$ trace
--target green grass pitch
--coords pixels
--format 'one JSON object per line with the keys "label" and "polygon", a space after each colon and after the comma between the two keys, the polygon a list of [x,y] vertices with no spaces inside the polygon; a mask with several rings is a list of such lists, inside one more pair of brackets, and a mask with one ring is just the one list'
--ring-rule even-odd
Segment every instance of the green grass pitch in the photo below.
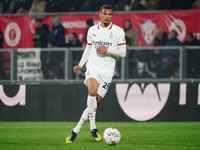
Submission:
{"label": "green grass pitch", "polygon": [[200,122],[175,122],[171,123],[161,122],[119,122],[97,122],[96,124],[101,134],[102,134],[105,129],[109,127],[114,127],[118,129],[121,133],[122,137],[120,143],[114,146],[110,146],[106,145],[103,141],[99,142],[94,141],[89,130],[89,123],[84,126],[79,134],[76,139],[74,143],[70,144],[66,144],[64,143],[66,135],[68,135],[72,128],[77,124],[74,122],[0,122],[0,150],[200,150]]}

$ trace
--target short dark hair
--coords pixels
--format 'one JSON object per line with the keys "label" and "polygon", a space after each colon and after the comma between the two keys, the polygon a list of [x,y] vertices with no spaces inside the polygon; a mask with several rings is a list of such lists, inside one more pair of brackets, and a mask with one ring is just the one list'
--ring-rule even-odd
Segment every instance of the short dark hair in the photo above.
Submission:
{"label": "short dark hair", "polygon": [[176,31],[177,30],[171,30],[171,31],[174,35],[176,38],[178,34]]}
{"label": "short dark hair", "polygon": [[71,33],[77,40],[78,36],[77,33]]}
{"label": "short dark hair", "polygon": [[37,20],[36,18],[36,22],[41,22],[42,24],[42,19],[38,18]]}
{"label": "short dark hair", "polygon": [[194,39],[195,38],[193,34],[194,33],[189,32],[189,33],[186,34],[190,36]]}
{"label": "short dark hair", "polygon": [[56,41],[55,40],[51,40],[47,42],[53,46],[51,47],[55,47],[56,45]]}
{"label": "short dark hair", "polygon": [[104,5],[100,8],[100,12],[104,9],[111,9],[113,12],[113,7],[110,5],[106,5],[108,4]]}
{"label": "short dark hair", "polygon": [[93,20],[94,19],[88,19],[86,22],[87,25],[92,26],[94,25]]}

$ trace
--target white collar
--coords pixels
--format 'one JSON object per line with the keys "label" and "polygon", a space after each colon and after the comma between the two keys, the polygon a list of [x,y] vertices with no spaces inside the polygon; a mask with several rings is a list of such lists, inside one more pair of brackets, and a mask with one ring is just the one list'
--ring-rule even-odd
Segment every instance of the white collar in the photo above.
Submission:
{"label": "white collar", "polygon": [[101,25],[101,21],[98,25],[98,29],[102,29],[101,28],[105,29],[109,29],[109,31],[112,27],[113,25],[112,21],[109,26],[105,28],[101,27],[100,23]]}

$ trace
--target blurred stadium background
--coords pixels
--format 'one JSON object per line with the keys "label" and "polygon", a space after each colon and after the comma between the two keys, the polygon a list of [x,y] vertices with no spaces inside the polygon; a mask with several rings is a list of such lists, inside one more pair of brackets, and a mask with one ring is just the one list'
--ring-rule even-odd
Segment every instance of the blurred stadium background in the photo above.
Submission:
{"label": "blurred stadium background", "polygon": [[[127,150],[133,148],[140,149],[199,149],[199,142],[200,100],[200,11],[200,0],[194,0],[122,0],[75,0],[1,0],[0,6],[0,127],[1,134],[0,138],[2,149],[11,149],[17,145],[17,149],[32,148],[31,140],[11,142],[16,133],[18,137],[21,132],[20,128],[24,128],[23,137],[29,132],[35,132],[41,141],[34,140],[33,145],[44,143],[42,136],[46,133],[56,134],[52,131],[58,126],[58,133],[69,131],[78,120],[86,104],[87,88],[83,85],[85,67],[79,74],[75,75],[72,70],[73,66],[78,64],[86,43],[87,30],[91,26],[99,23],[99,8],[104,4],[111,4],[115,10],[112,22],[124,29],[127,45],[127,54],[125,58],[117,60],[113,82],[107,95],[98,109],[97,120],[101,126],[101,133],[108,126],[112,125],[119,128],[126,138],[122,141],[124,145],[117,147],[121,149],[128,144]],[[39,134],[40,131],[33,131],[37,123],[43,128],[53,125],[43,134]],[[148,141],[146,137],[153,140],[155,131],[146,126],[162,130],[161,135],[156,137],[154,141]],[[40,149],[52,149],[58,144],[62,150],[64,146],[54,141],[53,148],[50,142]],[[136,132],[145,142],[139,140],[132,142],[127,137],[137,139],[137,135],[128,135]],[[168,143],[163,145],[156,141],[160,138],[166,139]],[[142,122],[140,129],[135,122]],[[141,130],[149,130],[142,136]],[[19,147],[20,143],[26,143],[25,147]],[[76,145],[85,149],[88,145]],[[129,122],[127,129],[121,127],[126,126],[125,122]],[[57,135],[61,140],[65,135]],[[176,131],[171,135],[172,129]],[[36,145],[35,149],[41,148]],[[165,122],[176,122],[171,124]],[[53,121],[60,121],[60,124]],[[63,129],[59,131],[61,125]],[[34,133],[29,136],[34,137]],[[57,137],[52,137],[51,141]],[[186,137],[177,141],[181,137]],[[23,121],[32,121],[27,123]]]}

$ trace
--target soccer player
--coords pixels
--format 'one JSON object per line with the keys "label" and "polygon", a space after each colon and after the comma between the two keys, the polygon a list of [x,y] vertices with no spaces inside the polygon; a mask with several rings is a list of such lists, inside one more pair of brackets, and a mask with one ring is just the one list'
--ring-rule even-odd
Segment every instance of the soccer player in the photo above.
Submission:
{"label": "soccer player", "polygon": [[114,72],[115,67],[116,57],[125,57],[126,53],[126,43],[124,34],[123,29],[113,24],[111,21],[113,14],[113,8],[109,5],[103,5],[100,9],[99,15],[101,19],[100,23],[89,28],[87,39],[87,44],[79,65],[74,67],[73,69],[75,73],[78,73],[85,64],[86,64],[87,69],[85,73],[86,77],[84,82],[88,88],[87,107],[83,112],[81,117],[76,127],[71,131],[70,135],[66,138],[65,143],[72,143],[75,139],[81,129],[87,121],[90,121],[90,127],[91,133],[95,141],[99,142],[102,138],[97,129],[95,123],[96,114],[97,106],[102,100],[106,94],[110,86]]}

